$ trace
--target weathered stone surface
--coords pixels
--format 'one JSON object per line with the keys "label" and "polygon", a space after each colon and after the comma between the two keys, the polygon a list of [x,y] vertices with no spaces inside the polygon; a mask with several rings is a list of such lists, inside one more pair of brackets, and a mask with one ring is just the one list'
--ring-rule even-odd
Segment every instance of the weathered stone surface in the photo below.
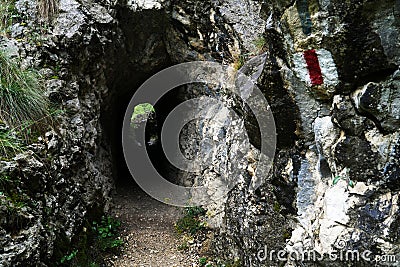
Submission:
{"label": "weathered stone surface", "polygon": [[383,83],[376,83],[370,82],[360,89],[353,93],[353,98],[357,109],[362,113],[372,116],[373,120],[377,123],[377,127],[381,128],[384,132],[394,132],[400,130],[400,79],[395,77],[399,76],[399,71],[397,71],[393,76],[393,78]]}
{"label": "weathered stone surface", "polygon": [[62,0],[59,5],[60,14],[57,18],[56,25],[54,30],[54,34],[60,36],[68,38],[77,37],[83,33],[79,31],[80,27],[84,24],[85,20],[84,14],[79,10],[81,6],[77,1],[69,0]]}
{"label": "weathered stone surface", "polygon": [[[337,0],[283,1],[132,1],[87,1],[61,0],[58,13],[46,29],[40,29],[34,0],[18,0],[15,5],[25,23],[17,22],[11,29],[10,40],[1,41],[3,47],[10,47],[13,55],[21,57],[23,66],[39,68],[46,81],[46,95],[65,112],[57,116],[58,124],[29,148],[37,157],[30,152],[0,163],[0,174],[18,177],[20,185],[13,190],[30,201],[24,208],[19,207],[8,198],[0,194],[0,266],[50,266],[61,258],[55,245],[71,239],[78,231],[86,216],[108,208],[114,176],[118,176],[119,148],[119,116],[133,92],[145,79],[159,70],[175,63],[198,60],[209,60],[234,65],[253,79],[268,100],[275,118],[277,133],[277,149],[272,170],[256,178],[260,140],[259,130],[251,113],[236,96],[199,86],[190,86],[169,98],[157,108],[167,113],[179,101],[203,95],[215,97],[240,114],[238,120],[215,114],[221,123],[189,124],[182,134],[181,142],[185,155],[207,159],[200,175],[177,174],[182,184],[217,183],[221,174],[238,180],[238,184],[222,201],[219,192],[209,192],[216,201],[209,208],[208,219],[215,231],[213,246],[216,255],[229,260],[239,259],[243,266],[299,265],[298,261],[279,262],[275,259],[259,259],[258,252],[266,247],[271,250],[283,250],[288,253],[314,250],[321,254],[332,252],[343,239],[348,249],[371,250],[374,255],[399,254],[400,130],[399,18],[400,8],[398,1],[343,1]],[[320,74],[315,62],[307,62],[304,51],[314,51],[318,60]],[[323,266],[344,266],[325,257],[318,263]],[[253,88],[247,87],[241,91],[241,97],[246,98]],[[239,140],[236,135],[246,132],[249,140]],[[256,182],[262,185],[256,190],[248,190]],[[160,123],[167,114],[157,114]],[[371,266],[371,262],[360,262],[360,266]],[[256,46],[255,41],[262,43],[262,48]],[[204,150],[195,149],[199,143]],[[11,213],[4,206],[13,207]]]}
{"label": "weathered stone surface", "polygon": [[253,52],[257,49],[254,43],[255,40],[261,37],[265,29],[266,20],[262,19],[260,15],[261,7],[261,2],[257,1],[233,0],[225,0],[216,2],[216,6],[223,17],[226,19],[227,23],[232,24],[235,31],[239,36],[242,42],[243,47],[249,52]]}
{"label": "weathered stone surface", "polygon": [[355,135],[357,136],[361,135],[366,130],[368,126],[373,127],[373,122],[362,116],[358,115],[350,97],[346,96],[336,95],[333,100],[332,111],[332,116],[333,122],[346,132],[346,134],[353,136]]}
{"label": "weathered stone surface", "polygon": [[340,139],[340,141],[335,145],[334,154],[335,159],[337,164],[344,168],[349,168],[349,178],[356,181],[365,181],[369,179],[378,179],[377,160],[377,156],[372,150],[369,142],[361,138],[355,137],[351,137],[347,136]]}
{"label": "weathered stone surface", "polygon": [[333,147],[337,141],[340,135],[339,129],[332,123],[332,118],[329,116],[321,118],[317,118],[314,123],[315,140],[319,155],[319,165],[318,165],[320,173],[322,177],[330,177],[332,171],[335,171],[337,166],[332,157],[333,155]]}

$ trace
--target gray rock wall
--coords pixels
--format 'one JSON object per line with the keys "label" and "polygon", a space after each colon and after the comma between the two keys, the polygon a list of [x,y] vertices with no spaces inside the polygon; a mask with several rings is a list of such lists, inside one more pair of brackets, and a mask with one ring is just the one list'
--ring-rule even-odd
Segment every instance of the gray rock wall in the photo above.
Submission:
{"label": "gray rock wall", "polygon": [[[229,95],[218,96],[230,106],[242,109],[244,123],[228,122],[237,125],[218,141],[218,153],[211,154],[213,165],[205,166],[200,177],[182,176],[182,183],[212,183],[218,175],[236,176],[239,183],[222,202],[218,199],[208,207],[209,224],[216,230],[212,249],[220,258],[240,260],[242,266],[296,266],[296,260],[281,261],[259,257],[262,249],[291,252],[311,250],[326,254],[338,247],[363,251],[370,250],[376,255],[390,254],[399,256],[399,158],[400,154],[399,123],[399,19],[400,9],[398,1],[230,1],[88,1],[60,0],[59,11],[50,26],[44,29],[34,11],[35,0],[19,0],[16,5],[24,22],[13,25],[10,38],[1,40],[22,57],[24,65],[39,68],[46,79],[46,93],[64,112],[54,130],[49,132],[25,154],[1,163],[1,172],[19,179],[19,190],[30,200],[27,206],[12,212],[3,208],[8,200],[0,196],[0,266],[51,265],[61,244],[65,244],[79,231],[83,220],[107,208],[113,183],[112,169],[117,176],[116,162],[123,159],[117,157],[118,133],[111,129],[118,127],[115,106],[125,99],[151,74],[174,63],[197,60],[212,60],[238,67],[240,59],[245,63],[241,71],[252,76],[268,101],[275,116],[277,135],[277,148],[271,172],[256,176],[260,142],[257,127],[250,113],[239,100]],[[189,126],[182,139],[185,154],[197,156],[190,143],[205,134],[218,133],[218,125],[205,124]],[[235,135],[247,130],[249,141],[239,142]],[[194,86],[192,93],[178,96],[183,99],[204,93]],[[326,257],[320,262],[324,266],[343,266],[342,263],[332,263]],[[225,155],[235,151],[235,166],[223,167],[233,161]],[[258,190],[249,190],[249,185],[262,183]],[[360,262],[358,266],[370,266],[369,262]]]}
{"label": "gray rock wall", "polygon": [[[398,68],[395,54],[391,53],[398,44],[398,26],[395,21],[397,3],[393,1],[369,3],[361,1],[342,2],[334,1],[298,1],[283,8],[272,2],[268,8],[272,22],[265,32],[269,62],[263,68],[269,79],[259,79],[260,87],[268,86],[274,73],[278,73],[275,91],[269,100],[271,107],[275,111],[278,134],[278,148],[275,160],[277,171],[267,175],[259,194],[248,194],[239,189],[232,191],[225,207],[226,224],[217,248],[222,254],[226,247],[235,248],[226,257],[239,257],[244,266],[267,266],[283,264],[295,267],[301,261],[291,260],[278,262],[276,255],[273,260],[257,257],[257,252],[266,246],[269,251],[280,249],[290,253],[313,251],[327,255],[338,248],[361,251],[370,250],[375,255],[398,255],[398,202],[399,190],[398,155],[397,96],[398,87],[396,83]],[[313,81],[315,67],[307,60],[306,51],[315,50],[323,82]],[[280,124],[288,119],[297,123],[297,129],[288,130],[288,122]],[[279,142],[294,132],[297,136],[288,142]],[[274,200],[284,208],[279,211],[274,211]],[[305,32],[303,21],[306,17],[311,23]],[[335,265],[325,257],[321,264],[329,266]],[[269,200],[263,203],[263,195],[272,195]],[[293,202],[284,201],[295,193]],[[359,266],[367,266],[371,263],[361,261]],[[287,109],[292,109],[289,116],[284,113]],[[300,4],[308,5],[306,12]],[[386,43],[388,34],[392,41]],[[285,231],[291,232],[289,236],[285,236]],[[283,215],[281,221],[274,221]],[[270,89],[265,95],[272,94]],[[285,105],[278,105],[281,100]],[[285,101],[287,95],[291,100]],[[343,262],[334,266],[342,266]]]}

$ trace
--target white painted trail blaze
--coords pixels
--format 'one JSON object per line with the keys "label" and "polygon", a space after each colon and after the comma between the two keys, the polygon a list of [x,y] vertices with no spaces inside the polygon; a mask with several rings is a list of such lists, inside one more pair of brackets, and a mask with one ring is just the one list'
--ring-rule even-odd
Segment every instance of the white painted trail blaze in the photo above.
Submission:
{"label": "white painted trail blaze", "polygon": [[[338,76],[337,69],[332,56],[328,50],[324,49],[314,50],[318,58],[319,67],[320,67],[323,80],[323,85],[328,86],[336,86],[338,83]],[[313,83],[311,78],[309,62],[306,61],[305,56],[305,52],[300,52],[295,54],[294,54],[293,58],[294,68],[296,75],[310,87],[317,84]]]}
{"label": "white painted trail blaze", "polygon": [[318,57],[321,69],[322,75],[324,80],[324,84],[328,85],[329,86],[335,86],[338,84],[339,80],[336,66],[334,62],[333,58],[331,54],[328,50],[324,49],[319,49],[321,50],[316,50],[316,53]]}

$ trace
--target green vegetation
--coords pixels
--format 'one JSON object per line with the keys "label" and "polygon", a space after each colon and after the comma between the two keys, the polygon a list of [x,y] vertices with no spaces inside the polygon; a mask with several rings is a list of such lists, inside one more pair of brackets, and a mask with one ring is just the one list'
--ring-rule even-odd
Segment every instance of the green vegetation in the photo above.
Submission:
{"label": "green vegetation", "polygon": [[187,234],[193,235],[197,233],[199,231],[205,228],[206,224],[206,223],[201,220],[200,221],[200,216],[204,216],[206,212],[203,208],[199,207],[190,207],[185,209],[186,214],[185,214],[183,218],[179,219],[175,225],[175,227],[176,231],[180,234],[186,233]]}
{"label": "green vegetation", "polygon": [[1,159],[7,159],[11,157],[11,156],[15,154],[23,151],[23,146],[22,148],[21,140],[16,137],[11,131],[7,130],[0,130],[0,153]]}
{"label": "green vegetation", "polygon": [[[201,207],[189,207],[185,208],[185,212],[183,217],[176,222],[175,226],[176,230],[179,234],[183,234],[183,243],[177,247],[180,250],[187,250],[189,247],[189,243],[194,243],[195,235],[206,228],[206,223],[202,219],[206,214],[206,210]],[[211,257],[207,253],[207,255],[203,254],[199,259],[198,265],[202,267],[238,267],[242,266],[239,260],[222,260],[218,258]]]}
{"label": "green vegetation", "polygon": [[9,29],[13,23],[14,19],[18,16],[17,15],[15,11],[15,0],[1,0],[0,5],[0,35],[6,35],[9,33]]}
{"label": "green vegetation", "polygon": [[70,254],[63,256],[60,262],[63,263],[67,262],[65,261],[70,261],[75,258],[78,252],[78,250],[75,250],[70,253]]}
{"label": "green vegetation", "polygon": [[0,119],[13,128],[19,128],[28,122],[37,122],[49,116],[48,108],[49,104],[48,98],[44,95],[42,86],[39,80],[39,74],[33,71],[24,70],[19,67],[16,62],[7,56],[4,52],[0,51]]}
{"label": "green vegetation", "polygon": [[341,178],[340,176],[336,176],[333,180],[332,184],[335,185],[336,185]]}
{"label": "green vegetation", "polygon": [[[337,176],[333,178],[332,184],[333,186],[337,184],[341,179],[344,179],[340,176]],[[349,178],[347,180],[347,186],[353,188],[355,187],[355,183]]]}
{"label": "green vegetation", "polygon": [[262,36],[258,37],[258,38],[254,40],[254,44],[259,51],[257,52],[262,52],[264,50],[266,43],[266,39]]}
{"label": "green vegetation", "polygon": [[3,191],[3,190],[6,186],[11,180],[11,178],[7,175],[0,175],[0,190]]}
{"label": "green vegetation", "polygon": [[93,223],[93,228],[92,226],[93,231],[97,233],[97,239],[101,249],[104,251],[121,246],[123,243],[123,241],[115,238],[118,232],[118,228],[120,227],[121,223],[113,218],[109,216],[102,216],[100,224],[95,221]]}
{"label": "green vegetation", "polygon": [[11,208],[19,210],[20,209],[27,206],[28,205],[29,197],[22,193],[16,192],[11,192],[13,193],[9,193],[7,197],[6,195],[6,199],[13,205],[8,206],[9,210]]}
{"label": "green vegetation", "polygon": [[273,210],[276,212],[280,212],[281,211],[281,207],[279,203],[280,202],[275,201],[273,206]]}
{"label": "green vegetation", "polygon": [[245,63],[249,58],[256,56],[261,53],[264,52],[266,47],[267,41],[264,36],[260,36],[254,40],[253,43],[256,47],[255,51],[252,51],[248,53],[238,53],[232,54],[233,68],[237,70],[239,70]]}
{"label": "green vegetation", "polygon": [[229,261],[219,266],[216,267],[241,267],[242,265],[241,266],[241,262],[240,260],[237,260],[233,261]]}
{"label": "green vegetation", "polygon": [[196,207],[196,206],[194,207],[188,207],[185,209],[187,217],[188,216],[196,217],[195,216],[205,215],[206,211],[206,210],[201,207]]}
{"label": "green vegetation", "polygon": [[12,177],[7,174],[3,173],[0,176],[0,206],[8,211],[4,213],[3,222],[3,227],[7,228],[8,231],[12,233],[17,233],[26,227],[31,222],[24,215],[31,212],[32,208],[34,205],[26,191],[22,188],[21,183],[20,177]]}
{"label": "green vegetation", "polygon": [[59,11],[59,0],[37,0],[37,12],[39,20],[37,24],[32,25],[28,25],[24,20],[24,16],[19,14],[15,6],[16,0],[0,0],[0,36],[9,36],[11,32],[11,26],[14,24],[19,23],[20,26],[26,26],[24,30],[24,34],[15,40],[19,42],[23,42],[28,43],[32,45],[38,46],[42,46],[46,38],[46,34],[49,33],[49,27],[51,22]]}
{"label": "green vegetation", "polygon": [[283,233],[283,238],[286,240],[291,238],[292,234],[291,232],[286,229],[285,229]]}
{"label": "green vegetation", "polygon": [[73,241],[74,246],[63,255],[59,261],[59,265],[64,266],[91,267],[100,266],[102,265],[102,261],[106,255],[115,254],[123,244],[123,241],[118,238],[118,230],[121,224],[120,222],[109,216],[102,216],[100,222],[94,221],[91,223],[87,222],[81,233]]}
{"label": "green vegetation", "polygon": [[37,136],[41,130],[48,126],[52,119],[52,115],[49,110],[49,100],[45,95],[42,87],[39,74],[34,71],[21,69],[16,61],[8,56],[4,51],[0,51],[0,145],[0,155],[2,159],[7,159],[15,154],[23,151],[23,147]]}
{"label": "green vegetation", "polygon": [[183,217],[178,220],[175,224],[175,228],[177,233],[182,236],[182,243],[176,248],[179,250],[185,250],[189,249],[189,244],[194,243],[195,235],[200,231],[204,230],[207,225],[205,221],[201,218],[206,215],[206,210],[200,207],[189,207],[185,208],[185,212]]}
{"label": "green vegetation", "polygon": [[9,175],[5,174],[1,174],[0,177],[0,194],[4,199],[8,201],[9,205],[7,205],[8,210],[9,209],[20,209],[23,207],[27,206],[30,199],[29,198],[24,190],[16,186],[20,183],[20,179],[17,177],[10,177]]}
{"label": "green vegetation", "polygon": [[131,119],[132,123],[138,116],[142,116],[156,111],[155,110],[153,106],[151,104],[147,103],[142,103],[144,104],[140,104],[136,106],[135,105],[134,111],[132,115]]}
{"label": "green vegetation", "polygon": [[237,70],[238,70],[244,65],[245,61],[245,56],[243,55],[236,55],[234,56],[233,57],[233,68]]}
{"label": "green vegetation", "polygon": [[[19,17],[19,16],[15,7],[15,0],[0,0],[0,32],[3,36],[9,34],[9,30],[12,25]],[[59,0],[37,0],[37,9],[39,17],[46,22],[51,21],[58,12],[59,8]],[[40,26],[43,27],[43,25]]]}
{"label": "green vegetation", "polygon": [[188,242],[186,241],[185,240],[182,244],[178,245],[177,249],[181,251],[186,250],[189,248]]}
{"label": "green vegetation", "polygon": [[205,257],[201,257],[199,260],[199,265],[201,266],[205,266],[208,261],[209,260]]}

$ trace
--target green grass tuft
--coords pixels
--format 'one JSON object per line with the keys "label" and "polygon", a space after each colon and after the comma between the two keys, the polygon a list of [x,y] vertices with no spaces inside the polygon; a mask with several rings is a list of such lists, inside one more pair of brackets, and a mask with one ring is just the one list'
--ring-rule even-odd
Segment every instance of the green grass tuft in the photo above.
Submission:
{"label": "green grass tuft", "polygon": [[13,23],[14,18],[16,17],[15,6],[15,0],[1,0],[0,3],[0,35],[6,35],[9,33],[9,29]]}
{"label": "green grass tuft", "polygon": [[266,45],[266,41],[265,37],[261,36],[258,37],[258,38],[254,40],[254,44],[259,51],[260,52],[262,52],[264,49]]}
{"label": "green grass tuft", "polygon": [[0,130],[0,153],[1,159],[7,159],[9,158],[16,153],[21,152],[23,151],[22,144],[21,140],[16,137],[11,131],[5,130]]}
{"label": "green grass tuft", "polygon": [[233,68],[236,70],[238,70],[244,65],[245,61],[245,56],[241,55],[234,55],[233,58]]}
{"label": "green grass tuft", "polygon": [[39,127],[46,124],[46,119],[50,118],[49,109],[49,100],[44,94],[39,78],[40,78],[39,74],[33,71],[20,69],[16,61],[8,57],[4,51],[0,51],[0,119],[14,130],[19,131],[29,128],[41,128]]}

